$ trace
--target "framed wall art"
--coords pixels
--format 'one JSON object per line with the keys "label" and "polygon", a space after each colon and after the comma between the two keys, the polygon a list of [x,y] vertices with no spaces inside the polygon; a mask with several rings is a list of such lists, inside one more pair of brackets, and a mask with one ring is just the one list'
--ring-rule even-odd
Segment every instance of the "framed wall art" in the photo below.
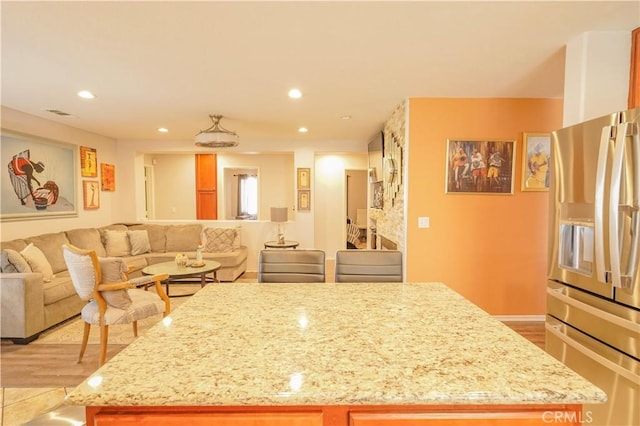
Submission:
{"label": "framed wall art", "polygon": [[84,209],[87,210],[98,209],[100,206],[100,200],[99,181],[91,181],[83,180],[83,197]]}
{"label": "framed wall art", "polygon": [[77,216],[76,203],[76,182],[77,147],[73,145],[24,134],[10,132],[2,129],[0,149],[1,159],[7,173],[0,181],[1,187],[0,219],[4,221],[47,218],[62,216]]}
{"label": "framed wall art", "polygon": [[310,168],[298,168],[297,171],[297,188],[300,189],[310,189]]}
{"label": "framed wall art", "polygon": [[309,211],[310,209],[310,190],[298,190],[298,210],[301,211]]}
{"label": "framed wall art", "polygon": [[523,133],[523,147],[522,182],[521,187],[522,191],[549,191],[549,178],[551,158],[551,135],[547,133]]}
{"label": "framed wall art", "polygon": [[493,194],[513,194],[514,177],[515,141],[511,140],[447,140],[446,174],[446,193]]}
{"label": "framed wall art", "polygon": [[97,177],[97,153],[96,149],[82,146],[80,146],[80,157],[81,177]]}
{"label": "framed wall art", "polygon": [[101,163],[101,189],[104,191],[115,191],[115,166],[111,164]]}

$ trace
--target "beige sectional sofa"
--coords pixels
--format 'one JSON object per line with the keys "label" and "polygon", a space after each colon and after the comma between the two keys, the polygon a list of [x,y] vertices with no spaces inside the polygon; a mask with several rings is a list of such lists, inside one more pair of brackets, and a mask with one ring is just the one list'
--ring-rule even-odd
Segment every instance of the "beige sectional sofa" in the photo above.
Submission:
{"label": "beige sectional sofa", "polygon": [[2,260],[0,275],[0,337],[11,339],[17,343],[27,343],[37,338],[42,331],[78,314],[85,303],[76,294],[65,264],[61,248],[63,244],[71,244],[81,248],[95,250],[99,257],[122,257],[131,269],[131,277],[139,276],[146,265],[173,260],[178,253],[184,253],[191,258],[195,258],[196,248],[202,243],[203,259],[215,260],[223,264],[216,274],[219,281],[233,281],[246,270],[247,247],[240,245],[240,228],[223,228],[204,226],[200,224],[173,225],[145,224],[114,224],[105,227],[78,229],[1,242]]}

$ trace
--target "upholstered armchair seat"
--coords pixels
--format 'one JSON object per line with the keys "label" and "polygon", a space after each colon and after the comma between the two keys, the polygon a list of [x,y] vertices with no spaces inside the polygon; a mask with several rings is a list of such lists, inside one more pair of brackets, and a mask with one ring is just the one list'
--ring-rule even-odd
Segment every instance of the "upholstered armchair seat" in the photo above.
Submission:
{"label": "upholstered armchair seat", "polygon": [[[128,324],[154,315],[163,314],[165,311],[165,302],[161,299],[155,293],[138,289],[129,289],[128,293],[131,299],[131,305],[125,309],[121,309],[113,306],[108,306],[104,314],[104,321],[109,325]],[[83,321],[92,325],[100,325],[100,310],[97,302],[94,299],[84,306],[81,312],[81,317]]]}
{"label": "upholstered armchair seat", "polygon": [[[168,278],[167,274],[147,276],[129,280],[127,275],[129,270],[121,258],[113,257],[99,258],[94,250],[86,250],[65,244],[62,248],[64,258],[75,289],[79,297],[88,303],[81,309],[81,317],[84,322],[84,332],[78,362],[82,360],[88,341],[91,325],[96,325],[100,327],[100,339],[101,343],[100,366],[105,362],[108,337],[108,329],[109,325],[132,324],[134,335],[137,336],[137,321],[159,314],[168,315],[170,311],[170,302],[162,287],[161,282]],[[146,290],[153,284],[156,292]],[[144,291],[135,287],[142,286]]]}

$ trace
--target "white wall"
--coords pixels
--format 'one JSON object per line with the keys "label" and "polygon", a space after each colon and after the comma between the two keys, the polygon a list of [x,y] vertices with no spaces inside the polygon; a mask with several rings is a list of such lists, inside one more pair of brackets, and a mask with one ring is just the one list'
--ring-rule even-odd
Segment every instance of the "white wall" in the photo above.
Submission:
{"label": "white wall", "polygon": [[631,46],[631,32],[604,31],[583,33],[571,40],[566,47],[564,102],[564,110],[563,121],[565,127],[614,112],[627,109]]}
{"label": "white wall", "polygon": [[[76,192],[76,208],[78,215],[74,217],[12,221],[4,221],[0,223],[0,240],[4,241],[19,238],[77,228],[102,226],[112,222],[113,213],[118,207],[116,200],[119,188],[127,185],[127,181],[122,179],[121,168],[117,166],[116,145],[115,140],[81,130],[24,113],[2,106],[2,129],[66,143],[78,146],[85,146],[97,149],[97,163],[115,164],[116,192],[110,192],[100,191],[100,208],[95,210],[84,210],[82,202],[82,180],[99,180],[99,176],[95,178],[82,178],[80,174],[79,155],[78,162],[75,166],[77,179]],[[10,178],[3,163],[1,177],[3,183]]]}
{"label": "white wall", "polygon": [[333,259],[337,250],[346,248],[346,186],[345,171],[349,169],[360,170],[367,170],[368,160],[366,149],[360,154],[317,154],[315,158],[315,190],[312,194],[312,208],[316,214],[314,227],[315,231],[315,244],[316,248],[324,250],[328,259]]}
{"label": "white wall", "polygon": [[164,220],[196,219],[195,161],[195,154],[179,154],[163,155],[151,155],[154,179],[154,205],[155,219]]}

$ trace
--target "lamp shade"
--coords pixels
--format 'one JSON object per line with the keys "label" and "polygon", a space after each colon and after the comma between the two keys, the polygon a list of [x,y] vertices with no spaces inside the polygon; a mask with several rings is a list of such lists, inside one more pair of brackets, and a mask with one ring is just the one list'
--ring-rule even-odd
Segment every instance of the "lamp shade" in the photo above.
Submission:
{"label": "lamp shade", "polygon": [[288,220],[288,208],[286,207],[271,207],[271,213],[270,211],[271,221],[274,222],[287,222]]}

